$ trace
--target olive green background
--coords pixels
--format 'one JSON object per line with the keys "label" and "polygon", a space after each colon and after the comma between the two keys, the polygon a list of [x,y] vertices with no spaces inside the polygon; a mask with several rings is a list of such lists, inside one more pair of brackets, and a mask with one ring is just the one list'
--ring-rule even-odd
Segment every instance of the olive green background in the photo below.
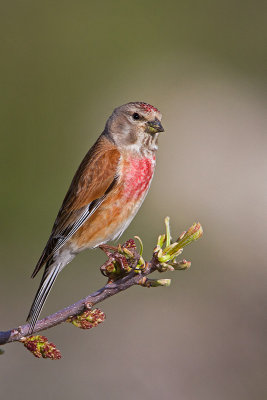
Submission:
{"label": "olive green background", "polygon": [[[129,101],[146,101],[162,110],[165,130],[160,139],[156,174],[148,196],[139,213],[121,240],[137,234],[144,240],[146,258],[150,256],[157,237],[164,229],[164,217],[169,214],[174,237],[199,219],[203,226],[205,237],[185,250],[184,257],[193,261],[190,271],[164,274],[161,278],[172,277],[172,287],[155,289],[133,288],[112,298],[100,306],[107,315],[106,323],[90,331],[81,331],[69,325],[62,325],[45,333],[62,350],[63,358],[59,361],[37,360],[18,343],[5,346],[5,354],[0,357],[0,396],[10,399],[129,399],[234,400],[267,399],[266,366],[266,171],[266,100],[264,93],[266,62],[266,3],[259,1],[121,1],[79,1],[0,1],[1,60],[0,113],[1,117],[0,172],[1,330],[12,328],[24,322],[40,279],[31,280],[30,276],[47,239],[56,214],[77,166],[86,152],[101,132],[107,118],[115,107]],[[98,249],[80,254],[60,275],[44,308],[43,316],[72,303],[106,283],[98,268],[105,259]]]}

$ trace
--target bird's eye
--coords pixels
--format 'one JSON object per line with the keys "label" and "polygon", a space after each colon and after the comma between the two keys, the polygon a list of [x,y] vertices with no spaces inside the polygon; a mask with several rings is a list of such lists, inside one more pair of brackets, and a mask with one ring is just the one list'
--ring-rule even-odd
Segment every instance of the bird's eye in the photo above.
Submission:
{"label": "bird's eye", "polygon": [[139,120],[140,119],[140,115],[137,113],[133,113],[132,117],[133,117],[134,120]]}

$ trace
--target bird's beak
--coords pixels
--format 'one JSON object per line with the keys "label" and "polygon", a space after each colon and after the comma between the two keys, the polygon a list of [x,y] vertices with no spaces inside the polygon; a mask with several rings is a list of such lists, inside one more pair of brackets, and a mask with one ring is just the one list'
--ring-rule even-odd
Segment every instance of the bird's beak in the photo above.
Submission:
{"label": "bird's beak", "polygon": [[164,129],[160,121],[156,118],[152,121],[148,121],[146,125],[146,130],[145,130],[147,133],[154,134],[158,132],[164,132]]}

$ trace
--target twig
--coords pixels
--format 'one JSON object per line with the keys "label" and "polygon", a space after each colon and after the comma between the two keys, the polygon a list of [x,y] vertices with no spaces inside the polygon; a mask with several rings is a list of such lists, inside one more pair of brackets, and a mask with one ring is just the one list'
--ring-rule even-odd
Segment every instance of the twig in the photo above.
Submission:
{"label": "twig", "polygon": [[116,247],[104,245],[99,247],[107,254],[108,259],[100,268],[101,272],[108,277],[108,282],[104,287],[73,304],[55,313],[50,315],[37,322],[32,332],[30,325],[26,324],[14,329],[0,332],[0,345],[16,341],[21,341],[36,357],[40,357],[53,359],[58,359],[62,356],[53,343],[49,343],[44,336],[31,336],[39,332],[48,329],[61,323],[66,321],[71,322],[76,326],[86,329],[95,326],[103,320],[105,316],[101,311],[96,309],[91,311],[92,307],[110,297],[135,285],[140,285],[144,287],[153,287],[164,286],[166,287],[170,285],[170,279],[160,279],[158,280],[148,279],[147,276],[156,270],[162,272],[188,269],[192,263],[186,260],[176,261],[176,259],[182,252],[184,247],[201,237],[203,233],[202,226],[198,223],[193,224],[188,230],[182,233],[173,244],[171,240],[169,218],[165,218],[166,234],[158,236],[157,246],[154,249],[152,258],[149,262],[145,262],[142,256],[143,246],[141,239],[138,237],[134,237],[140,242],[140,255],[136,250],[136,245],[133,239],[129,240],[122,245]]}
{"label": "twig", "polygon": [[[73,304],[38,321],[32,333],[33,334],[48,329],[61,323],[67,320],[69,317],[78,315],[87,309],[97,304],[114,295],[131,287],[131,286],[141,284],[146,276],[157,270],[158,262],[154,256],[151,261],[147,263],[145,269],[136,273],[136,271],[132,271],[124,277],[114,282],[109,283],[102,288]],[[0,344],[4,344],[16,341],[20,341],[21,339],[29,334],[30,326],[28,323],[15,329],[4,331],[0,331]]]}

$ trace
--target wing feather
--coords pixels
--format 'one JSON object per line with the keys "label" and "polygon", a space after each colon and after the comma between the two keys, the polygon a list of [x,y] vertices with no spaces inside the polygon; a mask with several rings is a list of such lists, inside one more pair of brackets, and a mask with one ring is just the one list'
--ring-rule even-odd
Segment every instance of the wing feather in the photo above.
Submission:
{"label": "wing feather", "polygon": [[32,275],[33,278],[45,263],[65,244],[90,217],[102,203],[111,189],[115,185],[118,178],[118,165],[120,157],[120,153],[114,145],[105,136],[101,136],[98,140],[85,156],[74,177],[60,209],[52,230],[50,237]]}

